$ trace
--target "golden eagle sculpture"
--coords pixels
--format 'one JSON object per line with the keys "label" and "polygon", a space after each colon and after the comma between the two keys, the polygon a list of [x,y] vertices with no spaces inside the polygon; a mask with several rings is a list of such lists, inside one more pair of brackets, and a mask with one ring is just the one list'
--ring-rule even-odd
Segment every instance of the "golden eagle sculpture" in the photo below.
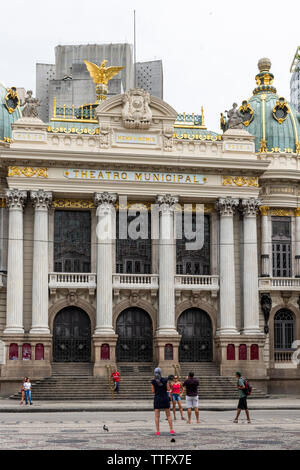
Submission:
{"label": "golden eagle sculpture", "polygon": [[124,68],[124,66],[114,66],[106,67],[107,60],[103,60],[100,66],[86,60],[84,60],[87,68],[94,82],[97,86],[96,87],[97,101],[105,99],[107,94],[108,88],[108,82]]}

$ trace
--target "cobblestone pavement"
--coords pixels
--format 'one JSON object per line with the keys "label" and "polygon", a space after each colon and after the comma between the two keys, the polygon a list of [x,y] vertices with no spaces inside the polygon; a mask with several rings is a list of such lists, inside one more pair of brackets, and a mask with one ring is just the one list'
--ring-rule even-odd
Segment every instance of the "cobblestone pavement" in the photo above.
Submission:
{"label": "cobblestone pavement", "polygon": [[[95,412],[39,413],[26,414],[20,413],[0,413],[0,449],[23,449],[81,450],[104,449],[108,450],[125,449],[133,450],[150,449],[182,450],[215,449],[221,450],[226,449],[300,449],[300,411],[255,411],[251,413],[252,425],[247,424],[243,415],[239,424],[233,424],[233,412],[201,412],[199,426],[194,421],[189,425],[177,417],[174,427],[176,432],[175,443],[171,443],[171,438],[168,431],[168,423],[161,414],[161,437],[155,436],[154,419],[153,412]],[[106,433],[103,428],[104,423],[110,430]]]}

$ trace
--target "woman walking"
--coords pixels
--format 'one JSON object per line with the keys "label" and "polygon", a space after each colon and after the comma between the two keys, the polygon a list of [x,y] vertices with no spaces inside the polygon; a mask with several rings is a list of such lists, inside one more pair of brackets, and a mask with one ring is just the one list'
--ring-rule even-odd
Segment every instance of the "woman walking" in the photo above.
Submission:
{"label": "woman walking", "polygon": [[156,423],[156,435],[160,436],[159,426],[160,416],[160,410],[164,410],[169,423],[170,430],[170,434],[175,435],[173,428],[172,418],[170,411],[170,402],[168,394],[169,387],[168,383],[168,379],[161,376],[161,369],[157,367],[154,371],[154,378],[151,383],[152,385],[152,392],[154,395],[155,425]]}
{"label": "woman walking", "polygon": [[21,399],[20,404],[21,406],[24,402],[25,396],[24,388],[24,384],[27,380],[27,376],[26,378],[25,376],[21,386]]}
{"label": "woman walking", "polygon": [[183,415],[183,411],[181,399],[182,395],[182,385],[178,378],[178,376],[174,376],[173,381],[171,386],[172,396],[173,412],[174,416],[174,420],[176,420],[176,403],[177,401],[181,417],[182,420],[186,420],[185,419]]}

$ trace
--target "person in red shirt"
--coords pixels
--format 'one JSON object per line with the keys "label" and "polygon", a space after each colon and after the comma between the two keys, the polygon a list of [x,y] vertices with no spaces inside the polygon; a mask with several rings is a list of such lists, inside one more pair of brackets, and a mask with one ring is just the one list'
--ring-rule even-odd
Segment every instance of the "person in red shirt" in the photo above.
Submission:
{"label": "person in red shirt", "polygon": [[113,374],[112,372],[111,376],[114,382],[115,388],[114,390],[118,393],[119,393],[119,387],[120,377],[120,373],[116,370],[118,369],[114,369]]}
{"label": "person in red shirt", "polygon": [[181,401],[182,393],[182,385],[178,378],[178,376],[174,376],[171,387],[172,393],[173,412],[174,416],[174,420],[176,420],[176,402],[178,403],[179,409],[181,415],[181,419],[184,420],[182,405]]}

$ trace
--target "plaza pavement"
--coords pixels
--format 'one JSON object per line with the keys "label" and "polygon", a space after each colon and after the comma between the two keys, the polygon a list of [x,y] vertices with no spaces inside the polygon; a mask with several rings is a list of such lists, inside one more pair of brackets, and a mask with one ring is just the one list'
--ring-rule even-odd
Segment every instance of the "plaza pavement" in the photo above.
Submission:
{"label": "plaza pavement", "polygon": [[[0,399],[0,413],[41,412],[68,412],[91,411],[117,411],[121,412],[132,411],[153,411],[153,400],[123,401],[114,400],[96,401],[71,401],[67,402],[45,401],[35,401],[32,395],[33,405],[19,405],[19,400],[5,399]],[[280,395],[267,398],[255,399],[248,398],[248,405],[250,410],[300,410],[300,396],[278,396]],[[238,398],[235,400],[199,400],[199,409],[209,411],[231,411],[236,409]],[[185,399],[183,403],[185,408]]]}
{"label": "plaza pavement", "polygon": [[[290,410],[250,410],[252,424],[247,424],[244,412],[238,424],[234,424],[233,420],[235,415],[235,411],[200,411],[200,424],[196,424],[194,415],[191,425],[179,418],[179,412],[173,426],[176,432],[175,440],[170,436],[167,422],[163,413],[161,414],[160,425],[161,436],[155,436],[154,411],[119,411],[116,405],[114,411],[90,412],[92,411],[80,412],[76,411],[55,413],[50,412],[36,413],[0,413],[0,450],[106,450],[113,458],[117,450],[152,450],[151,454],[159,454],[159,450],[165,450],[174,455],[180,454],[180,450],[277,450],[300,450],[300,411]],[[103,428],[104,424],[108,427],[107,433]],[[144,466],[138,467],[143,470]]]}

